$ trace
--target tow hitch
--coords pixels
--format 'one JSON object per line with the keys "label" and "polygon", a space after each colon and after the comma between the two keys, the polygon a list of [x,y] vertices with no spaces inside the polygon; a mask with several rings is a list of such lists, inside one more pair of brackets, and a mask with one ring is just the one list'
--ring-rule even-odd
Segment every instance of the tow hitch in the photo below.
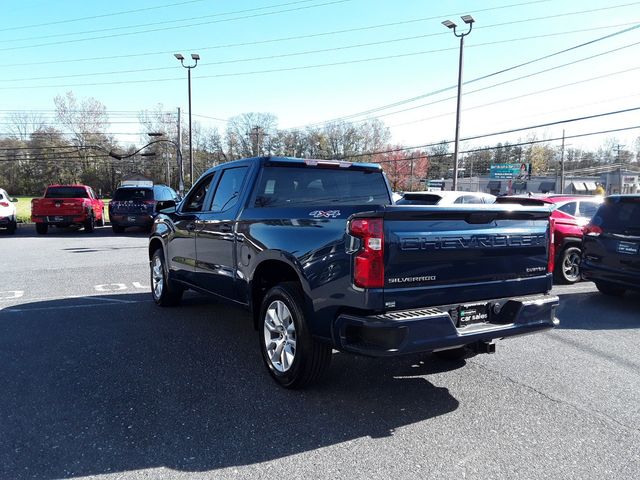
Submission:
{"label": "tow hitch", "polygon": [[480,354],[484,353],[491,354],[495,353],[496,349],[496,343],[488,341],[479,341],[470,345],[469,346],[473,352]]}

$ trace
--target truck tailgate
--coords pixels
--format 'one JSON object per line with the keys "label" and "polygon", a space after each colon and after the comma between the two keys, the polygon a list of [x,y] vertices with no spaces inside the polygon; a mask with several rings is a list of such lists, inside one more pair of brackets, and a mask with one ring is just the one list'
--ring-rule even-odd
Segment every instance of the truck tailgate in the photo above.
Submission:
{"label": "truck tailgate", "polygon": [[492,205],[479,207],[475,205],[454,207],[400,206],[387,206],[384,213],[384,243],[385,273],[384,299],[386,308],[406,309],[487,299],[547,292],[551,287],[551,275],[547,273],[549,238],[549,209],[545,207],[497,206]]}
{"label": "truck tailgate", "polygon": [[54,215],[58,216],[77,215],[84,213],[85,204],[83,199],[62,198],[42,198],[38,199],[34,199],[32,205],[32,215]]}

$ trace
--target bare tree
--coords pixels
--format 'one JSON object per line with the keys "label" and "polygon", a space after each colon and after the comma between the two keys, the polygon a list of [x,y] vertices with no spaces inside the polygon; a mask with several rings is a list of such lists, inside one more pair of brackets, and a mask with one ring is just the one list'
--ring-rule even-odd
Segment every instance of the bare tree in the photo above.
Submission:
{"label": "bare tree", "polygon": [[46,124],[43,114],[32,112],[13,112],[8,115],[7,120],[9,124],[8,129],[10,134],[16,138],[23,141],[27,141],[32,133],[44,129]]}

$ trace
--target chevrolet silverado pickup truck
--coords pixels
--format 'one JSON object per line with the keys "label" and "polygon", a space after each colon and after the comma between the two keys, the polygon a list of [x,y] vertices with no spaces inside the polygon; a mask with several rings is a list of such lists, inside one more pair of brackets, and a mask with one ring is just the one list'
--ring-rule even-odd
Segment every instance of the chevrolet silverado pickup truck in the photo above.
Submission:
{"label": "chevrolet silverado pickup truck", "polygon": [[50,185],[45,191],[43,198],[32,199],[31,220],[35,223],[37,234],[46,234],[49,226],[66,227],[74,225],[82,226],[85,232],[90,233],[94,231],[96,224],[104,225],[104,203],[96,196],[91,187],[83,185]]}
{"label": "chevrolet silverado pickup truck", "polygon": [[545,207],[482,205],[426,206],[392,205],[390,188],[379,165],[373,164],[271,157],[260,157],[229,162],[212,168],[199,179],[180,203],[160,202],[149,242],[151,288],[154,301],[161,306],[178,305],[186,288],[246,307],[252,314],[264,363],[275,381],[287,388],[299,388],[316,381],[328,370],[333,349],[371,356],[388,356],[419,352],[437,352],[446,357],[462,357],[468,347],[478,352],[492,353],[496,339],[553,329],[558,298],[549,293],[552,287],[553,238],[549,223],[550,210]]}

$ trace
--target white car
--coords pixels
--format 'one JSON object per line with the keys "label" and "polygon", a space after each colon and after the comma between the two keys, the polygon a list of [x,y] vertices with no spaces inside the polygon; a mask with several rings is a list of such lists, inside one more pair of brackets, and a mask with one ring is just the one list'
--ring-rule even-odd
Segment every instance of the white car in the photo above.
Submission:
{"label": "white car", "polygon": [[438,205],[440,206],[462,204],[491,204],[495,202],[496,196],[481,192],[451,191],[422,191],[420,192],[405,192],[401,198],[394,203],[401,205]]}
{"label": "white car", "polygon": [[0,189],[0,228],[6,229],[9,234],[15,233],[17,227],[16,208],[14,204],[17,200],[10,197],[4,189]]}

